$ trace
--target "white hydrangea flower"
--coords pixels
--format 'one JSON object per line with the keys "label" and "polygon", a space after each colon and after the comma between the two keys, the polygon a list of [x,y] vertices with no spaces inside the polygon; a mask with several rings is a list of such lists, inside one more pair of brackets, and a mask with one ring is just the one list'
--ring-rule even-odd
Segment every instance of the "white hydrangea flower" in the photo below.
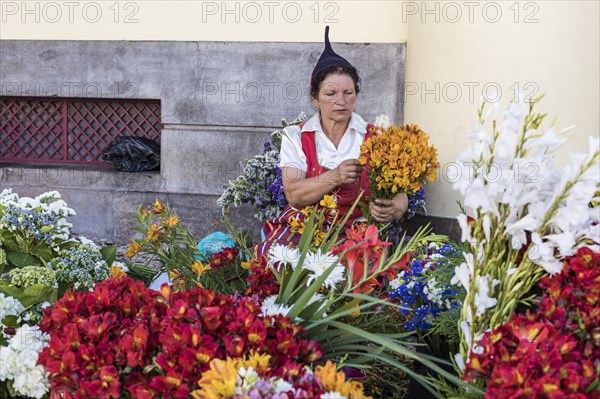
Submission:
{"label": "white hydrangea flower", "polygon": [[11,315],[17,316],[18,315],[25,310],[25,309],[19,300],[11,296],[6,296],[2,293],[0,293],[0,321],[5,317]]}
{"label": "white hydrangea flower", "polygon": [[50,385],[48,379],[49,374],[42,365],[37,365],[39,354],[48,344],[49,336],[41,332],[38,326],[34,326],[24,325],[17,330],[15,335],[9,341],[8,346],[0,348],[0,381],[13,380],[13,387],[18,394],[39,399],[43,397],[49,390]]}

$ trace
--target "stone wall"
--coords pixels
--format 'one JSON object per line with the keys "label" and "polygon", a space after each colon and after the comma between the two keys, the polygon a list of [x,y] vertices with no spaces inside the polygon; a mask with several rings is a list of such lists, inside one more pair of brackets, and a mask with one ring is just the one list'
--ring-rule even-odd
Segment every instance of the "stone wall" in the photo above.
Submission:
{"label": "stone wall", "polygon": [[[151,202],[157,197],[172,204],[184,222],[199,236],[223,227],[213,226],[220,214],[216,201],[227,181],[240,173],[240,161],[262,151],[262,144],[283,118],[292,120],[302,111],[310,116],[314,112],[309,99],[309,76],[323,48],[321,43],[164,42],[84,41],[19,41],[1,40],[0,45],[0,96],[157,99],[161,100],[161,147],[162,155],[160,171],[136,174],[118,172],[110,168],[96,167],[0,164],[0,189],[10,188],[22,195],[34,196],[49,190],[60,190],[65,200],[79,213],[73,220],[75,231],[91,238],[128,241],[133,233],[130,219],[138,202]],[[380,113],[389,114],[396,123],[402,122],[406,44],[334,44],[335,50],[351,61],[358,69],[363,82],[356,111],[371,122]],[[250,207],[233,212],[232,219],[242,227],[256,230],[261,224],[253,219]],[[2,158],[2,145],[6,132],[0,131],[0,163]]]}

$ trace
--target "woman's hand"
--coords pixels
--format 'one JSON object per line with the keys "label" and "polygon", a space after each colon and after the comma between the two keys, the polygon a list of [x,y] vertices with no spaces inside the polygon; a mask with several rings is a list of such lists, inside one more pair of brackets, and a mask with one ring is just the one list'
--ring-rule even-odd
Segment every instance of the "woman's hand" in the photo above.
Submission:
{"label": "woman's hand", "polygon": [[390,222],[399,220],[408,209],[408,197],[404,192],[396,195],[393,199],[377,199],[373,202],[369,203],[371,215],[375,221],[382,222]]}
{"label": "woman's hand", "polygon": [[343,185],[351,184],[356,182],[360,177],[362,173],[364,166],[360,164],[357,159],[349,159],[343,161],[334,169],[335,173],[334,178],[336,186]]}

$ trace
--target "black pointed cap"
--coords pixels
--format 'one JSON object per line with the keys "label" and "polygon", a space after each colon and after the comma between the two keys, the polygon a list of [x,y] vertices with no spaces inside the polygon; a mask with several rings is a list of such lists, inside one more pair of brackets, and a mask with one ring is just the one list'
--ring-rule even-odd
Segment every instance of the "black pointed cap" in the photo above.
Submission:
{"label": "black pointed cap", "polygon": [[314,78],[321,72],[327,69],[332,67],[345,66],[352,66],[347,60],[336,53],[332,50],[331,44],[329,40],[329,26],[326,26],[325,33],[325,48],[318,61],[312,73],[311,78],[311,83]]}

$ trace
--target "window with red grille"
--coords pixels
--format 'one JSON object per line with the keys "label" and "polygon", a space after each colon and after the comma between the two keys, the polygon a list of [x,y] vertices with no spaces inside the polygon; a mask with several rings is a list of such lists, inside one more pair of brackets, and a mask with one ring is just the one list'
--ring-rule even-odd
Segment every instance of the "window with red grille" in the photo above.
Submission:
{"label": "window with red grille", "polygon": [[21,97],[0,97],[0,162],[109,165],[101,159],[101,152],[118,136],[136,136],[155,140],[160,138],[160,101],[156,100],[86,99],[31,98]]}

